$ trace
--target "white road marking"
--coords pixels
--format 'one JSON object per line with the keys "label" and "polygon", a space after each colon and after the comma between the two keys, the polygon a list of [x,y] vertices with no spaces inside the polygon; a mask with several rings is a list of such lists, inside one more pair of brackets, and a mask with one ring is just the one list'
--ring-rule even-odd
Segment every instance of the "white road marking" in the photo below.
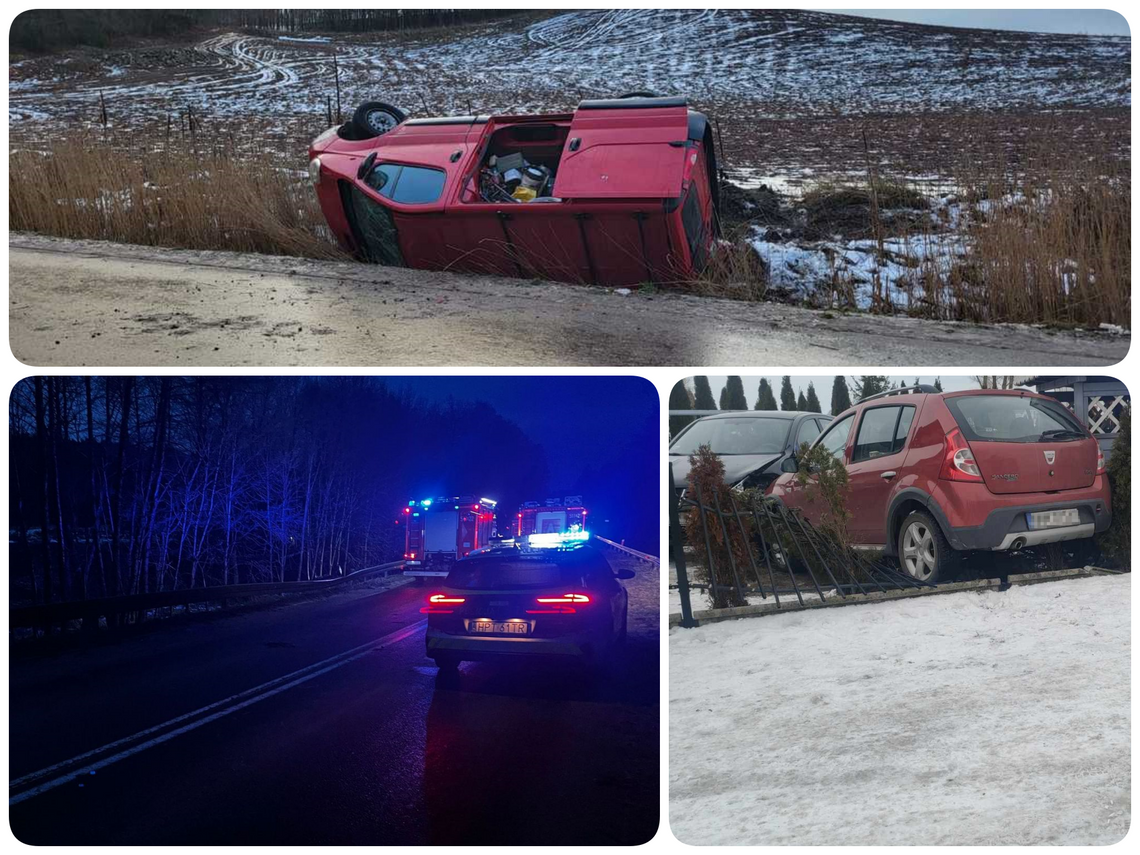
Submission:
{"label": "white road marking", "polygon": [[424,627],[426,619],[372,641],[254,687],[147,729],[32,773],[20,777],[9,784],[10,790],[24,782],[44,777],[52,772],[157,732],[211,710],[215,712],[120,752],[53,779],[9,798],[11,806],[94,772],[277,694],[358,659],[382,647],[402,641]]}

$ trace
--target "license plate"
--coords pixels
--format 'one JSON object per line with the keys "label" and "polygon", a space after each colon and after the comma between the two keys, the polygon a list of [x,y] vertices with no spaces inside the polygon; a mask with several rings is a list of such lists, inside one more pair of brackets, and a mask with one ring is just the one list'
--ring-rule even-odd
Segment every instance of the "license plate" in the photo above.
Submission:
{"label": "license plate", "polygon": [[469,631],[474,633],[497,634],[524,635],[528,634],[529,626],[525,621],[509,621],[471,620],[469,624]]}
{"label": "license plate", "polygon": [[1030,530],[1037,530],[1058,527],[1079,525],[1080,519],[1078,509],[1062,509],[1049,511],[1026,513],[1027,523]]}

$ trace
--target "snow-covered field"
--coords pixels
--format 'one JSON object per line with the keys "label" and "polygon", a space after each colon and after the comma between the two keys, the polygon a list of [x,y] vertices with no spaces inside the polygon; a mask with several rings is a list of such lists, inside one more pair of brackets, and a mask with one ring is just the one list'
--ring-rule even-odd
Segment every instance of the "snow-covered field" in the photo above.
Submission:
{"label": "snow-covered field", "polygon": [[742,620],[670,632],[669,819],[673,833],[687,844],[960,844],[1110,844],[1122,840],[1130,824],[1130,576],[1122,575],[1017,587],[1005,592],[949,594],[896,602]]}
{"label": "snow-covered field", "polygon": [[[1121,109],[1130,106],[1130,40],[1126,38],[1070,36],[927,27],[807,11],[767,10],[581,10],[556,14],[531,13],[459,29],[369,36],[221,33],[185,47],[76,52],[13,62],[9,70],[9,122],[18,136],[48,122],[53,132],[74,123],[96,127],[102,92],[113,128],[152,126],[165,136],[167,117],[193,107],[200,122],[216,122],[235,134],[247,123],[267,125],[266,144],[285,148],[281,125],[293,122],[292,134],[301,136],[321,130],[327,99],[334,94],[333,52],[339,64],[342,102],[349,111],[362,100],[379,98],[417,114],[520,112],[571,108],[581,99],[643,90],[684,95],[721,120],[732,166],[787,176],[787,165],[773,149],[786,147],[789,134],[802,166],[814,170],[821,161],[848,170],[853,162],[830,151],[832,135],[851,137],[849,130],[828,130],[838,117],[892,116],[984,110],[1052,110]],[[815,117],[807,127],[783,128],[772,121]],[[897,148],[886,129],[872,134],[872,142]],[[925,130],[908,123],[906,138],[920,138]],[[1093,119],[1084,136],[1095,136],[1102,122]],[[1012,115],[1003,125],[1015,129],[1022,121]]]}

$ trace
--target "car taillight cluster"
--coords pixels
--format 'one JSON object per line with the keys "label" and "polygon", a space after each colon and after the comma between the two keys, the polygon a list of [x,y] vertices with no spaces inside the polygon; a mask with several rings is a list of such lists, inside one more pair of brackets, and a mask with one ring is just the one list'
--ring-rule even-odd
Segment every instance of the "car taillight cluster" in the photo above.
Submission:
{"label": "car taillight cluster", "polygon": [[1103,449],[1101,449],[1098,441],[1097,454],[1096,475],[1102,475],[1106,474],[1106,464]]}
{"label": "car taillight cluster", "polygon": [[940,474],[940,479],[965,482],[979,482],[983,481],[978,465],[970,448],[960,430],[956,427],[946,435],[946,445],[945,454]]}
{"label": "car taillight cluster", "polygon": [[580,593],[568,593],[558,596],[539,597],[535,600],[539,607],[526,610],[528,614],[571,614],[576,612],[578,607],[590,603],[590,596]]}
{"label": "car taillight cluster", "polygon": [[420,609],[420,613],[431,614],[450,614],[454,612],[454,606],[465,602],[465,598],[461,597],[452,596],[442,593],[436,593],[428,596],[428,605]]}

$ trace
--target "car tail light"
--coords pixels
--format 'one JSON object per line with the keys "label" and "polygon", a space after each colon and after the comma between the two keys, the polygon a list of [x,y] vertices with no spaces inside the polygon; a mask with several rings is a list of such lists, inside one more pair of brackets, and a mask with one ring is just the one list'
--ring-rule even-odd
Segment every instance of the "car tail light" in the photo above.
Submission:
{"label": "car tail light", "polygon": [[535,600],[539,608],[526,610],[528,614],[571,614],[576,612],[576,606],[590,603],[590,596],[580,593],[568,593],[558,596],[540,597]]}
{"label": "car tail light", "polygon": [[1102,475],[1106,474],[1106,464],[1103,449],[1097,443],[1097,456],[1096,475]]}
{"label": "car tail light", "polygon": [[466,598],[453,596],[442,593],[435,593],[428,596],[428,605],[422,608],[420,613],[433,614],[450,614],[454,612],[453,606],[464,603]]}
{"label": "car tail light", "polygon": [[946,480],[970,482],[979,482],[983,480],[979,468],[971,450],[960,430],[956,427],[946,435],[946,446],[945,455],[940,474],[940,478]]}

